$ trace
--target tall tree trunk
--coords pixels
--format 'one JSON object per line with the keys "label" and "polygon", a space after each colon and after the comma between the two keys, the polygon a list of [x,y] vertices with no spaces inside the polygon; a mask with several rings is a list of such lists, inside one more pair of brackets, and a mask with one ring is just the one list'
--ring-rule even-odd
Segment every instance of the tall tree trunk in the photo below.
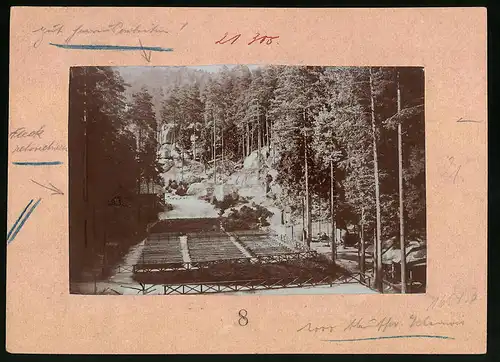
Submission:
{"label": "tall tree trunk", "polygon": [[253,152],[254,142],[254,127],[252,123],[250,126],[250,138],[249,155]]}
{"label": "tall tree trunk", "polygon": [[249,124],[247,120],[246,125],[246,157],[249,156],[250,152],[250,133]]}
{"label": "tall tree trunk", "polygon": [[267,137],[268,141],[267,144],[270,149],[271,141],[271,123],[267,116],[266,115],[267,129]]}
{"label": "tall tree trunk", "polygon": [[245,141],[245,134],[243,131],[242,136],[242,140],[241,144],[242,148],[243,163],[246,157],[246,153],[245,146],[246,148]]}
{"label": "tall tree trunk", "polygon": [[225,166],[224,159],[224,128],[222,124],[221,127],[221,165],[224,170],[224,164]]}
{"label": "tall tree trunk", "polygon": [[265,117],[263,122],[262,119],[259,115],[259,121],[261,133],[261,147],[265,147],[266,143],[267,133],[266,125],[267,126],[265,119]]}
{"label": "tall tree trunk", "polygon": [[272,148],[272,163],[274,166],[275,158],[275,142],[273,138],[273,131],[272,129],[273,125],[271,120],[269,120],[269,132],[270,148]]}
{"label": "tall tree trunk", "polygon": [[[307,136],[304,128],[304,147],[305,179],[305,193],[306,201],[305,199],[306,207],[306,219],[307,225],[306,238],[307,246],[310,247],[311,241],[312,228],[311,207],[311,199],[309,193],[309,182],[308,163],[307,140]],[[305,109],[304,111],[304,120],[305,118]]]}
{"label": "tall tree trunk", "polygon": [[365,272],[365,250],[364,231],[364,207],[362,207],[361,210],[361,230],[360,245],[361,249],[360,254],[361,254],[360,265],[360,272],[361,272],[363,276]]}
{"label": "tall tree trunk", "polygon": [[267,112],[266,111],[265,118],[265,145],[268,146],[270,145],[269,131],[269,127],[268,120]]}
{"label": "tall tree trunk", "polygon": [[[258,120],[258,149],[259,155],[260,155],[262,144],[262,135],[260,122]],[[259,157],[260,159],[260,156]]]}
{"label": "tall tree trunk", "polygon": [[330,189],[331,205],[331,229],[332,227],[331,235],[331,239],[332,263],[335,263],[336,243],[336,226],[335,203],[335,188],[334,167],[334,163],[332,159],[330,162],[330,181],[331,185]]}
{"label": "tall tree trunk", "polygon": [[[142,152],[141,148],[142,140],[142,128],[143,127],[139,126],[138,137],[138,147],[139,159],[140,159]],[[141,193],[142,189],[142,185],[143,175],[145,171],[144,168],[144,163],[141,162],[142,166],[143,169],[140,169],[139,176],[139,194]]]}
{"label": "tall tree trunk", "polygon": [[[398,124],[398,165],[399,171],[399,213],[400,235],[401,263],[401,293],[406,293],[406,280],[407,282],[406,273],[406,253],[405,242],[404,221],[403,176],[402,132],[402,126],[401,121]],[[401,110],[401,93],[399,75],[399,70],[397,73],[397,112],[399,113]]]}
{"label": "tall tree trunk", "polygon": [[306,238],[305,219],[305,197],[303,197],[302,200],[302,241],[305,242],[306,242]]}
{"label": "tall tree trunk", "polygon": [[258,180],[260,180],[261,168],[261,148],[262,144],[261,133],[261,124],[260,120],[259,107],[257,110],[257,117],[258,137],[258,159],[257,157],[258,165]]}
{"label": "tall tree trunk", "polygon": [[86,79],[86,69],[84,66],[84,97],[83,112],[84,134],[85,139],[84,146],[84,190],[83,189],[84,197],[84,201],[87,202],[88,200],[88,163],[89,165],[88,158],[88,132],[87,109],[87,102]]}
{"label": "tall tree trunk", "polygon": [[216,173],[217,173],[216,168],[216,125],[215,118],[213,118],[213,112],[212,110],[213,129],[213,158],[214,176],[214,186],[215,186],[217,182]]}
{"label": "tall tree trunk", "polygon": [[382,254],[381,247],[381,220],[380,201],[379,178],[378,159],[377,144],[376,129],[374,105],[373,75],[371,66],[370,69],[370,88],[371,110],[372,129],[373,145],[374,168],[376,213],[376,241],[377,258],[375,274],[375,287],[382,293],[382,262],[381,258]]}
{"label": "tall tree trunk", "polygon": [[176,140],[177,142],[176,136],[177,138],[176,132],[177,134],[176,125],[176,121],[174,118],[173,127],[173,148],[175,151],[176,145]]}

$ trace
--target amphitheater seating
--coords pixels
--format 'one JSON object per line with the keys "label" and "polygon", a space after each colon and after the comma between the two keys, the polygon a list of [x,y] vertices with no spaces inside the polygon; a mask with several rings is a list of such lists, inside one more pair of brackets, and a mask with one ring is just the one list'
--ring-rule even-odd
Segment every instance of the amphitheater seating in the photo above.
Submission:
{"label": "amphitheater seating", "polygon": [[264,232],[260,233],[252,232],[253,233],[245,232],[235,232],[234,234],[237,238],[238,242],[244,246],[250,253],[257,256],[272,255],[276,255],[289,253],[293,252],[293,250],[283,245],[277,241],[272,239]]}
{"label": "amphitheater seating", "polygon": [[151,228],[151,234],[146,241],[144,247],[137,263],[144,265],[177,264],[183,265],[184,261],[181,243],[181,237],[187,237],[187,250],[192,263],[206,262],[210,261],[234,259],[248,258],[249,254],[255,257],[288,254],[296,251],[291,247],[287,247],[263,231],[254,230],[238,231],[229,234],[218,229],[218,221],[207,219],[164,220]]}
{"label": "amphitheater seating", "polygon": [[161,233],[153,234],[147,239],[141,255],[138,262],[142,264],[154,264],[177,263],[182,263],[183,261],[179,237],[179,233]]}
{"label": "amphitheater seating", "polygon": [[193,262],[197,262],[219,260],[229,259],[244,258],[245,256],[234,244],[226,233],[222,232],[206,232],[202,233],[191,233],[187,234],[187,241],[190,257]]}

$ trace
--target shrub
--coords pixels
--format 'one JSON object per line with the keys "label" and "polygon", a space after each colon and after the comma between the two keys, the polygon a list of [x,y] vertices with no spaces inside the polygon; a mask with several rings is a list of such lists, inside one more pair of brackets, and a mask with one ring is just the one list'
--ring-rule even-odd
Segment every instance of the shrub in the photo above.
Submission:
{"label": "shrub", "polygon": [[225,229],[229,231],[234,230],[250,230],[257,229],[263,226],[268,226],[271,224],[266,220],[274,214],[268,210],[264,207],[253,203],[251,207],[243,205],[240,210],[232,209],[230,213],[224,222]]}
{"label": "shrub", "polygon": [[187,193],[187,187],[183,185],[179,185],[176,190],[176,194],[180,196],[185,196]]}
{"label": "shrub", "polygon": [[218,201],[215,197],[213,203],[216,208],[220,209],[223,214],[226,209],[228,209],[237,205],[239,201],[239,196],[236,192],[231,194],[225,195],[222,201]]}
{"label": "shrub", "polygon": [[169,180],[168,185],[168,187],[172,189],[176,189],[178,188],[178,184],[177,181],[173,180]]}

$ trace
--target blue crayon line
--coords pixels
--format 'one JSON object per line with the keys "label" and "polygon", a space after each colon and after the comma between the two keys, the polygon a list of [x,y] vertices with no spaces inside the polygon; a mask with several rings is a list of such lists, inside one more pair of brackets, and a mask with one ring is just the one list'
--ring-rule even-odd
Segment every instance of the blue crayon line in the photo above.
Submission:
{"label": "blue crayon line", "polygon": [[12,233],[17,226],[19,222],[24,215],[29,206],[33,203],[33,199],[31,199],[31,200],[27,205],[19,216],[15,223],[9,231],[7,235],[7,239],[8,241]]}
{"label": "blue crayon line", "polygon": [[48,43],[51,45],[61,48],[65,49],[88,50],[109,50],[132,51],[142,50],[146,51],[167,52],[173,51],[173,48],[169,48],[146,46],[133,46],[111,45],[82,45],[64,44],[60,44]]}
{"label": "blue crayon line", "polygon": [[22,228],[24,224],[30,216],[31,214],[41,201],[41,198],[37,200],[37,201],[31,208],[28,212],[24,217],[18,226],[15,232],[11,235],[10,239],[7,240],[7,244],[8,244],[14,240],[14,239]]}
{"label": "blue crayon line", "polygon": [[326,342],[343,342],[364,341],[373,340],[388,339],[392,339],[413,338],[425,338],[446,339],[454,339],[453,337],[434,335],[397,335],[395,336],[387,336],[375,337],[363,338],[347,339],[325,340],[322,341]]}
{"label": "blue crayon line", "polygon": [[42,161],[40,162],[14,162],[12,163],[16,165],[29,166],[34,166],[51,165],[59,165],[63,163],[60,161]]}

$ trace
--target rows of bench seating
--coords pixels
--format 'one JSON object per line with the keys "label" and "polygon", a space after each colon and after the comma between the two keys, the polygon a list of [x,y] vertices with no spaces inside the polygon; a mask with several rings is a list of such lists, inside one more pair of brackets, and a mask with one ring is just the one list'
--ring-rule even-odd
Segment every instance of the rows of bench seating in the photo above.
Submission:
{"label": "rows of bench seating", "polygon": [[234,233],[240,243],[248,250],[253,254],[257,256],[272,255],[276,255],[289,253],[293,252],[291,249],[281,244],[277,241],[272,239],[266,234],[261,234],[251,235],[247,233],[238,233]]}
{"label": "rows of bench seating", "polygon": [[[197,262],[232,259],[242,258],[247,257],[231,240],[229,235],[224,232],[218,231],[207,231],[202,233],[196,232],[186,234],[189,253],[192,262]],[[183,263],[183,259],[180,241],[181,233],[177,232],[162,232],[151,234],[147,239],[138,263],[141,264],[152,264]],[[273,255],[279,255],[293,252],[293,250],[270,238],[265,232],[245,231],[231,233],[236,237],[236,241],[240,243],[251,254],[256,256]]]}
{"label": "rows of bench seating", "polygon": [[183,258],[181,250],[179,234],[177,233],[162,233],[160,234],[151,234],[147,239],[138,263],[146,264],[183,263]]}
{"label": "rows of bench seating", "polygon": [[231,259],[244,258],[245,256],[231,240],[227,234],[223,232],[208,232],[206,233],[197,233],[187,234],[187,241],[190,257],[192,262],[198,262]]}

